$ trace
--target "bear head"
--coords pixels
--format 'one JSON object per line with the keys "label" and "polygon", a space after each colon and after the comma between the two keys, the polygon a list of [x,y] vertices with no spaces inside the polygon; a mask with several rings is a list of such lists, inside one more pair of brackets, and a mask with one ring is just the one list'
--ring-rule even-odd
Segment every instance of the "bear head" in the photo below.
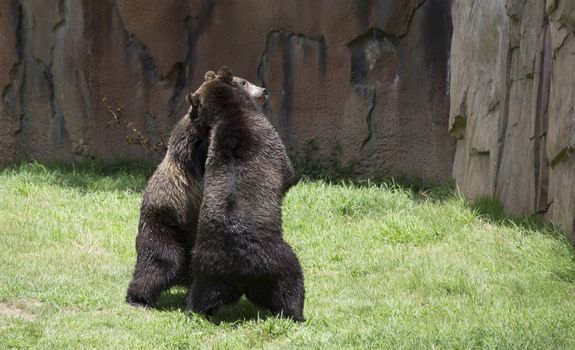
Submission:
{"label": "bear head", "polygon": [[190,104],[190,110],[189,114],[195,119],[201,113],[209,124],[209,118],[218,116],[224,111],[232,106],[237,108],[248,109],[253,109],[260,112],[268,97],[267,90],[252,83],[240,77],[235,77],[228,67],[224,66],[219,69],[217,74],[212,71],[206,72],[203,83],[195,92],[188,94],[187,99]]}

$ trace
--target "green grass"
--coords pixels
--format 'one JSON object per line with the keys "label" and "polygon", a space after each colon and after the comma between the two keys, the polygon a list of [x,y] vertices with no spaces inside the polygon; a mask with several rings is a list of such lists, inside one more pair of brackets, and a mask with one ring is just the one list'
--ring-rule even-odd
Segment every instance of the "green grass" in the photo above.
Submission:
{"label": "green grass", "polygon": [[575,348],[575,255],[571,245],[549,228],[532,220],[509,220],[492,200],[470,205],[446,187],[423,190],[392,184],[331,185],[321,182],[304,181],[290,191],[285,201],[284,214],[285,237],[298,254],[305,273],[307,294],[305,311],[308,322],[297,324],[273,317],[243,301],[218,313],[213,322],[196,316],[189,318],[178,307],[186,291],[177,288],[164,295],[157,310],[144,310],[127,306],[123,300],[135,259],[134,246],[141,192],[150,171],[90,166],[77,169],[30,164],[0,170],[0,348],[252,348],[446,348]]}

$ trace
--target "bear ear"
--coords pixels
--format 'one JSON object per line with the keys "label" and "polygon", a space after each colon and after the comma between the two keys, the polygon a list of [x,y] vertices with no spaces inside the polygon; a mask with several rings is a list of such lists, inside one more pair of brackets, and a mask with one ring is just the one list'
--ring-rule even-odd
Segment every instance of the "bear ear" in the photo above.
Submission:
{"label": "bear ear", "polygon": [[199,103],[199,97],[197,94],[193,93],[189,93],[187,96],[187,100],[188,102],[194,109],[198,107]]}
{"label": "bear ear", "polygon": [[216,74],[212,71],[208,71],[207,73],[206,71],[205,78],[205,82],[211,81],[212,80],[216,78]]}
{"label": "bear ear", "polygon": [[218,71],[218,75],[220,79],[226,82],[232,82],[233,78],[233,74],[230,69],[226,66],[222,66]]}

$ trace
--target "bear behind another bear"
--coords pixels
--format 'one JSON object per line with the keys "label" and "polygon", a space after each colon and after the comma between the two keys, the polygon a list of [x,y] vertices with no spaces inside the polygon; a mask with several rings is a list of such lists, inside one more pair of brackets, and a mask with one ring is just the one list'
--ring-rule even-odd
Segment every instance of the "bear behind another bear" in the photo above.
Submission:
{"label": "bear behind another bear", "polygon": [[172,132],[165,157],[149,180],[143,195],[136,243],[137,259],[134,273],[126,295],[126,301],[135,306],[152,306],[162,291],[169,289],[175,284],[190,285],[192,280],[192,272],[189,266],[191,251],[195,241],[198,215],[202,197],[202,186],[201,181],[207,151],[208,139],[207,130],[199,130],[193,123],[189,113],[179,121]]}

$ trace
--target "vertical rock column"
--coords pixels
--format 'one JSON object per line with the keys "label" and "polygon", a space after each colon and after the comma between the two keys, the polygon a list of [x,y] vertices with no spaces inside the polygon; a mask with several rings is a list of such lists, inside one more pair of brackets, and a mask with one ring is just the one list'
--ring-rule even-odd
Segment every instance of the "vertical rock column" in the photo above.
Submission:
{"label": "vertical rock column", "polygon": [[575,241],[575,100],[575,2],[568,1],[547,0],[547,9],[551,23],[550,27],[552,52],[552,64],[551,85],[548,117],[549,121],[547,132],[547,154],[549,161],[549,201],[550,205],[546,217]]}
{"label": "vertical rock column", "polygon": [[20,101],[21,95],[20,87],[22,83],[21,78],[21,60],[18,41],[18,29],[21,25],[21,9],[16,0],[7,0],[0,2],[0,43],[1,47],[0,54],[0,132],[0,161],[11,161],[15,159],[17,155],[17,135],[20,129],[20,121],[22,114],[20,107]]}
{"label": "vertical rock column", "polygon": [[496,192],[496,181],[499,162],[499,153],[501,122],[505,119],[507,106],[507,70],[510,47],[508,29],[508,21],[502,1],[498,0],[475,1],[463,0],[456,0],[453,5],[452,12],[454,28],[451,51],[451,87],[450,132],[457,140],[456,154],[453,169],[453,175],[458,186],[469,198],[476,198],[487,196],[494,196]]}
{"label": "vertical rock column", "polygon": [[575,212],[575,164],[571,156],[575,141],[575,75],[575,42],[573,38],[574,3],[565,1],[525,0],[488,0],[484,1],[456,0],[453,6],[454,35],[451,52],[451,96],[450,133],[458,140],[453,172],[457,185],[468,198],[497,197],[507,212],[515,216],[539,214],[549,219],[572,238]]}

